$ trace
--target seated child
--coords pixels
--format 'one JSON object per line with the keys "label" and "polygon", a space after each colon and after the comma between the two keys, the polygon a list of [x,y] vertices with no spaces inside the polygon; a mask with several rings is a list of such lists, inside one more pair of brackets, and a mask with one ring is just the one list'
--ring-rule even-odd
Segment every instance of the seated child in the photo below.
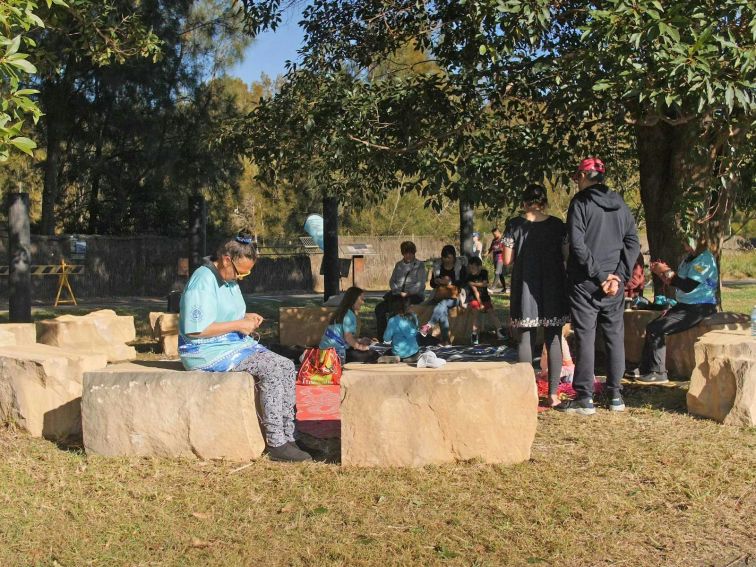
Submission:
{"label": "seated child", "polygon": [[383,337],[383,341],[392,344],[392,351],[393,355],[398,356],[403,362],[413,362],[417,360],[419,353],[419,348],[417,339],[417,335],[419,330],[419,322],[416,314],[409,311],[411,303],[409,296],[395,296],[391,298],[393,303],[391,310],[396,314],[388,320],[388,324]]}
{"label": "seated child", "polygon": [[364,301],[363,290],[353,286],[346,291],[337,309],[330,319],[330,323],[326,329],[319,345],[319,349],[335,348],[342,363],[353,362],[367,363],[376,361],[379,355],[369,348],[372,341],[368,338],[356,338],[357,324],[357,316]]}
{"label": "seated child", "polygon": [[471,338],[471,344],[475,345],[479,344],[478,322],[479,312],[487,314],[495,328],[498,339],[503,340],[505,336],[495,312],[488,289],[488,271],[482,268],[482,262],[480,258],[474,257],[469,260],[465,283],[468,289],[468,300],[467,307],[473,310],[474,314],[473,332]]}

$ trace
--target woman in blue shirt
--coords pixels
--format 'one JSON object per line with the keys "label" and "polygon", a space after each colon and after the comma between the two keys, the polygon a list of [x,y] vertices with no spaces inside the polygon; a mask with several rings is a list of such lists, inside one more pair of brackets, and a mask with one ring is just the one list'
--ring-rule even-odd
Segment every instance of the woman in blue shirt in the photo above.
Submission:
{"label": "woman in blue shirt", "polygon": [[319,345],[320,349],[334,348],[343,364],[347,362],[373,362],[380,356],[375,352],[370,350],[371,338],[357,338],[357,315],[364,302],[363,290],[358,287],[353,286],[346,291],[338,307],[332,316]]}
{"label": "woman in blue shirt", "polygon": [[667,335],[682,332],[699,324],[703,319],[716,312],[717,301],[716,292],[718,285],[718,270],[716,260],[708,248],[706,240],[691,238],[684,248],[688,254],[675,273],[665,262],[656,262],[651,265],[651,271],[658,276],[667,284],[677,288],[676,298],[677,304],[668,310],[660,317],[647,325],[642,362],[637,372],[632,370],[628,373],[637,380],[646,383],[667,383],[668,379],[665,363],[666,350],[665,339]]}
{"label": "woman in blue shirt", "polygon": [[246,312],[246,306],[238,282],[249,275],[258,257],[257,249],[251,238],[237,237],[223,243],[214,256],[206,258],[204,264],[193,273],[182,295],[179,320],[179,354],[185,369],[214,372],[245,371],[253,376],[260,395],[261,415],[269,456],[272,460],[287,461],[300,461],[311,460],[310,455],[298,448],[294,442],[295,368],[291,361],[268,350],[251,336],[259,327],[263,320],[260,315]]}

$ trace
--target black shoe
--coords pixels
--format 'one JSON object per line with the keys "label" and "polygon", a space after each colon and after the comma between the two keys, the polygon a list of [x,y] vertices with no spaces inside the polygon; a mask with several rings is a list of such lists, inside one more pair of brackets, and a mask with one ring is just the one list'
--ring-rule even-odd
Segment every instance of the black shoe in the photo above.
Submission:
{"label": "black shoe", "polygon": [[592,415],[596,413],[596,409],[591,399],[585,399],[583,400],[570,400],[563,402],[558,405],[553,407],[554,410],[565,413],[571,413],[586,416]]}
{"label": "black shoe", "polygon": [[628,366],[626,369],[624,376],[629,379],[633,379],[634,380],[639,378],[642,374],[639,368],[637,367],[633,367]]}
{"label": "black shoe", "polygon": [[659,372],[653,371],[651,372],[645,373],[637,377],[636,381],[643,383],[656,384],[663,384],[669,382],[667,372]]}
{"label": "black shoe", "polygon": [[470,338],[471,345],[475,346],[479,345],[479,337],[478,333],[472,333],[471,336],[471,340]]}
{"label": "black shoe", "polygon": [[268,447],[268,455],[271,461],[292,462],[299,462],[312,461],[312,458],[310,454],[298,448],[294,442],[288,442],[283,445],[276,447]]}
{"label": "black shoe", "polygon": [[624,412],[626,408],[623,399],[621,395],[617,394],[613,394],[607,398],[608,404],[608,410],[616,412]]}

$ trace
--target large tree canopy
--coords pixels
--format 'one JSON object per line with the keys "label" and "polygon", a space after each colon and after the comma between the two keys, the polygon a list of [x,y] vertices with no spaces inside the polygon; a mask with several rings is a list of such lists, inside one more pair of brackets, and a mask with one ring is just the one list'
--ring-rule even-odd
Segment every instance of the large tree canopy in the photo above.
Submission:
{"label": "large tree canopy", "polygon": [[[279,94],[264,104],[249,123],[249,132],[265,133],[249,148],[258,156],[267,180],[302,175],[350,203],[379,198],[389,187],[410,187],[429,196],[446,195],[493,204],[514,200],[526,180],[562,180],[582,155],[590,153],[605,157],[614,184],[638,173],[652,254],[674,258],[686,231],[706,229],[716,242],[724,232],[734,204],[753,191],[751,178],[741,174],[753,168],[754,152],[751,130],[756,112],[756,6],[750,0],[668,0],[607,0],[590,3],[566,0],[439,0],[431,3],[406,0],[314,0],[303,13],[304,41],[301,66],[293,66]],[[397,51],[410,44],[434,62],[434,72],[378,72]],[[276,2],[246,2],[265,12]],[[685,218],[699,221],[699,227],[686,226]],[[618,172],[618,162],[630,169]]]}

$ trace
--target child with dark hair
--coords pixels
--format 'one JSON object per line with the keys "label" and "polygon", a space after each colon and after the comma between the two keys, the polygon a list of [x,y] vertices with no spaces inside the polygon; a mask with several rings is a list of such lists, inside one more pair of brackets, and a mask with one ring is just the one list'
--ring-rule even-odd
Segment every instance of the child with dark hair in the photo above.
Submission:
{"label": "child with dark hair", "polygon": [[403,362],[416,362],[419,352],[419,348],[417,337],[419,326],[417,315],[409,311],[411,303],[409,297],[396,296],[392,298],[392,304],[391,308],[394,315],[389,319],[388,324],[383,336],[383,341],[392,344],[392,351],[394,355],[399,357]]}
{"label": "child with dark hair", "polygon": [[428,335],[435,324],[439,325],[441,333],[441,344],[447,347],[450,343],[449,328],[449,310],[461,304],[459,297],[460,290],[466,279],[466,269],[464,257],[457,257],[456,250],[453,245],[445,245],[441,252],[441,259],[434,262],[431,273],[430,284],[434,291],[430,301],[435,304],[431,319],[420,328],[420,333],[424,338]]}
{"label": "child with dark hair", "polygon": [[495,329],[498,339],[503,340],[505,335],[495,312],[488,289],[488,275],[487,270],[483,269],[481,258],[474,257],[469,260],[465,283],[468,290],[468,300],[467,307],[473,310],[474,314],[473,330],[471,338],[471,344],[475,345],[479,344],[479,332],[478,321],[480,312],[487,314]]}
{"label": "child with dark hair", "polygon": [[370,349],[371,340],[367,338],[356,338],[357,328],[357,315],[364,302],[364,292],[360,287],[352,286],[345,292],[340,304],[332,316],[319,345],[320,349],[334,348],[342,362],[372,362],[378,359],[378,354]]}

